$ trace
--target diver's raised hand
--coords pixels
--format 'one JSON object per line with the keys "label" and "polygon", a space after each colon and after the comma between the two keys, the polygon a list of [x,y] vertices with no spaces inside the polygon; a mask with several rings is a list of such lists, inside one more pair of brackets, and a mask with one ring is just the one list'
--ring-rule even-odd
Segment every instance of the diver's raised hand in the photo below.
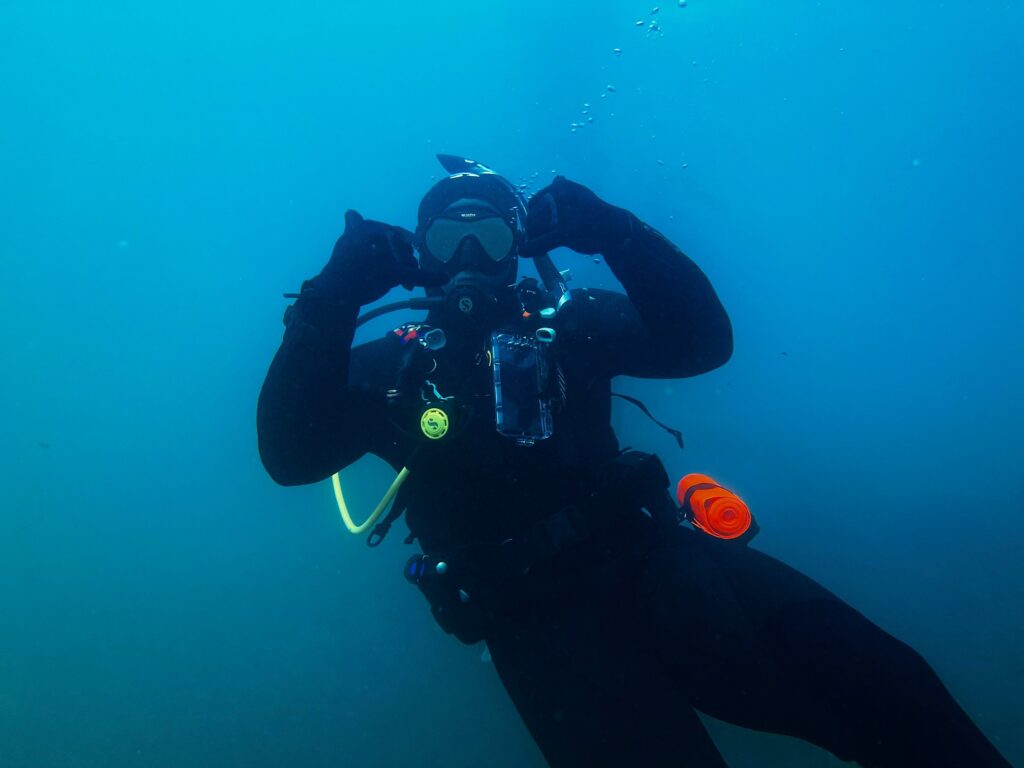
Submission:
{"label": "diver's raised hand", "polygon": [[585,254],[605,253],[620,246],[630,234],[632,217],[628,211],[608,204],[586,187],[557,175],[552,183],[535,194],[529,201],[526,228],[527,239],[520,249],[520,254],[529,257],[563,246]]}
{"label": "diver's raised hand", "polygon": [[335,245],[330,259],[319,275],[311,281],[311,289],[318,295],[329,300],[367,304],[380,298],[395,286],[401,285],[407,289],[419,286],[443,284],[448,279],[444,276],[420,270],[413,252],[413,237],[411,233],[399,227],[363,218],[357,211],[350,210],[345,213],[345,230]]}

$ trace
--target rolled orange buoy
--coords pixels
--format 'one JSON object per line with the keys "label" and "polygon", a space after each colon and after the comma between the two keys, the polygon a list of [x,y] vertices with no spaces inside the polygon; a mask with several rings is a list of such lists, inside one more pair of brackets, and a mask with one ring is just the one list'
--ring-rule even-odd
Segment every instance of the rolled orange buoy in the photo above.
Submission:
{"label": "rolled orange buoy", "polygon": [[752,515],[746,504],[734,493],[723,487],[707,475],[692,473],[681,478],[677,487],[677,497],[681,506],[689,512],[688,516],[693,525],[708,534],[723,539],[734,539],[740,537],[750,529],[752,522]]}

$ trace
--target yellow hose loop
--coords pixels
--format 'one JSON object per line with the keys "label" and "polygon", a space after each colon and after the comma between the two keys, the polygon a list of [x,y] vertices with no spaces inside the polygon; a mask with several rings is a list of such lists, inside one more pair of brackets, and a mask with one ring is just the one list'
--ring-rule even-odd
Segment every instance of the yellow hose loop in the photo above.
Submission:
{"label": "yellow hose loop", "polygon": [[409,474],[408,468],[403,467],[385,494],[369,517],[364,523],[357,525],[352,519],[344,498],[339,473],[332,475],[332,483],[337,504],[341,517],[350,533],[357,535],[363,533],[374,524],[387,508],[405,481]]}

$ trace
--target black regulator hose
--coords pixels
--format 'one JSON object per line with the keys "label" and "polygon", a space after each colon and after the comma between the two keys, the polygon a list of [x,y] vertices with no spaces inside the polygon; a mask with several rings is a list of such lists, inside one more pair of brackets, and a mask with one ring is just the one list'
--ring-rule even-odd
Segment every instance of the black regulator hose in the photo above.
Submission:
{"label": "black regulator hose", "polygon": [[423,298],[421,297],[395,302],[378,307],[364,313],[357,318],[356,328],[371,320],[388,313],[404,309],[419,309],[428,310],[439,306],[443,303],[443,299],[439,298]]}

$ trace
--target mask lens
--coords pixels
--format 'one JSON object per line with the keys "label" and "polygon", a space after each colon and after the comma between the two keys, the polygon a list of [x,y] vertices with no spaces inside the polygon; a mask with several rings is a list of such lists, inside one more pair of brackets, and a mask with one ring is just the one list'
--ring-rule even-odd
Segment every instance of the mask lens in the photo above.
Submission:
{"label": "mask lens", "polygon": [[466,233],[463,225],[459,222],[441,218],[435,218],[430,224],[425,234],[425,244],[431,255],[441,263],[448,263],[453,257]]}
{"label": "mask lens", "polygon": [[497,264],[511,255],[514,243],[514,234],[508,223],[498,216],[488,216],[483,218],[464,220],[456,218],[438,217],[432,220],[425,234],[425,245],[433,257],[442,263],[448,263],[454,256],[465,237],[474,237],[488,257]]}

